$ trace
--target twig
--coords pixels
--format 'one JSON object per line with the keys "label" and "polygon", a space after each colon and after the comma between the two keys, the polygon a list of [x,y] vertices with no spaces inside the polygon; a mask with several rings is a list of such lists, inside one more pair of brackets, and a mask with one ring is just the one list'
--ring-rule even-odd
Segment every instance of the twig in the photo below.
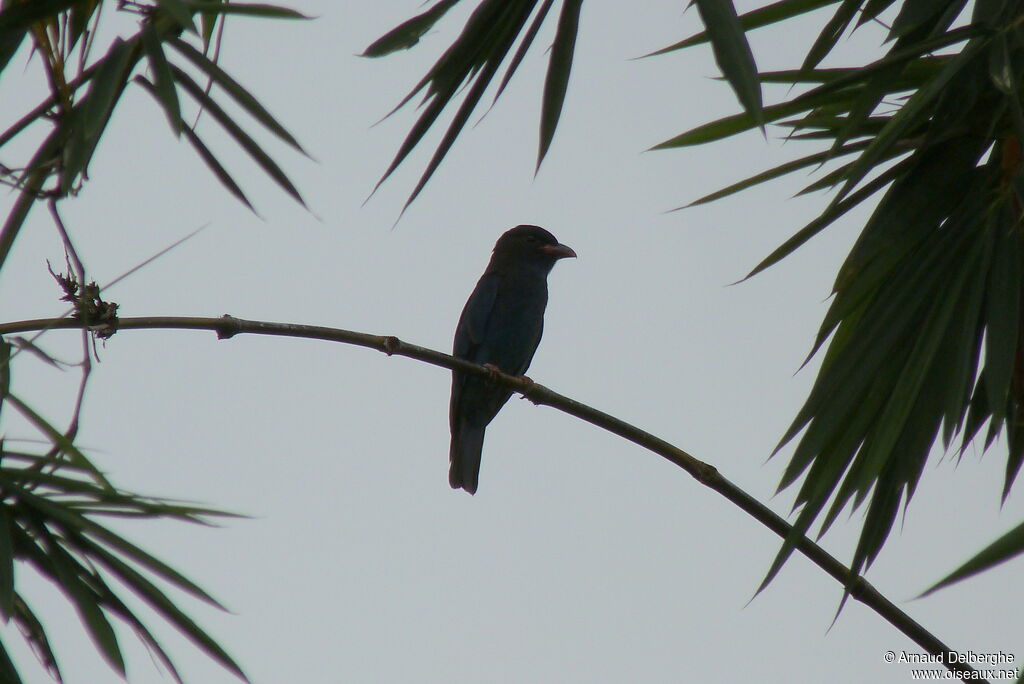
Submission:
{"label": "twig", "polygon": [[[78,364],[81,369],[81,375],[71,419],[63,435],[68,442],[73,442],[79,432],[79,424],[85,393],[92,370],[92,354],[94,350],[89,345],[95,341],[89,334],[88,330],[90,322],[88,306],[83,305],[77,307],[84,328],[81,333],[82,341],[82,361]],[[62,240],[70,269],[72,265],[79,284],[79,291],[84,297],[88,282],[85,267],[76,250],[57,208],[57,197],[50,199],[48,206],[55,225]],[[56,459],[62,448],[56,442],[40,464],[54,459],[52,466],[55,471],[60,466]]]}
{"label": "twig", "polygon": [[[548,405],[620,436],[665,458],[686,471],[702,484],[719,493],[784,539],[792,533],[793,527],[781,517],[721,475],[715,467],[698,459],[668,442],[615,417],[553,391],[529,379],[509,375],[427,348],[407,343],[394,336],[384,336],[327,327],[245,320],[226,315],[219,318],[197,317],[139,317],[118,319],[118,330],[145,329],[182,329],[215,331],[219,339],[228,339],[239,334],[257,334],[315,339],[337,342],[375,349],[388,355],[403,356],[444,368],[490,378],[538,404]],[[869,607],[931,655],[944,655],[952,650],[884,596],[861,576],[855,575],[839,561],[807,537],[801,536],[795,545],[799,551],[849,591],[850,596]],[[83,322],[72,319],[37,319],[0,324],[0,335],[19,333],[48,328],[80,328]],[[971,666],[943,657],[942,662],[963,681],[983,681]]]}

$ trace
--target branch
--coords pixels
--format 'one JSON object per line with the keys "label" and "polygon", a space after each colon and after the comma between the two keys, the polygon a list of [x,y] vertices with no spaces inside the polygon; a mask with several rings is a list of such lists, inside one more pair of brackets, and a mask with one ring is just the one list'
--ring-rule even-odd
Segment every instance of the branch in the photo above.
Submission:
{"label": "branch", "polygon": [[[663,457],[683,469],[699,482],[720,494],[784,539],[793,533],[793,527],[781,517],[721,475],[715,467],[698,459],[662,439],[615,417],[560,394],[526,378],[504,374],[441,352],[404,342],[397,337],[376,335],[327,327],[245,320],[226,315],[219,318],[195,317],[137,317],[116,319],[117,329],[182,329],[215,331],[219,339],[228,339],[238,334],[256,334],[305,338],[344,343],[374,349],[390,356],[403,356],[444,368],[487,377],[538,404],[550,406],[618,435]],[[869,607],[931,655],[944,655],[952,650],[885,597],[864,578],[854,574],[838,560],[805,536],[800,536],[795,548],[843,586],[852,597]],[[51,329],[76,329],[84,327],[81,320],[66,319],[37,319],[0,324],[0,335]],[[977,672],[967,664],[950,662],[944,656],[941,661],[964,681],[979,681]],[[89,327],[93,332],[111,334],[110,324]]]}

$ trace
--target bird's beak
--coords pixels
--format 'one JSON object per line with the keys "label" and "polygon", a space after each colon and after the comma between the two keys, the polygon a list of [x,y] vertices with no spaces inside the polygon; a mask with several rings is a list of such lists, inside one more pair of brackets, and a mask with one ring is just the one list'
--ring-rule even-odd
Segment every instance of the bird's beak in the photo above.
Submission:
{"label": "bird's beak", "polygon": [[560,243],[553,245],[545,245],[540,248],[542,252],[557,259],[568,258],[576,258],[577,256],[574,250],[566,245]]}

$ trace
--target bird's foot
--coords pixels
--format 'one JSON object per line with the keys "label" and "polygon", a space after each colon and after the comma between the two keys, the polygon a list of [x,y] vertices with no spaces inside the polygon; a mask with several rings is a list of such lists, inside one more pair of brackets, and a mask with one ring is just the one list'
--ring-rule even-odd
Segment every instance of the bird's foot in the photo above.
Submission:
{"label": "bird's foot", "polygon": [[488,379],[493,382],[497,380],[498,376],[502,373],[502,370],[494,364],[490,363],[483,363],[483,367],[489,371]]}
{"label": "bird's foot", "polygon": [[523,375],[519,376],[519,380],[524,384],[523,388],[519,390],[521,394],[520,399],[528,399],[529,392],[533,389],[536,384],[530,377]]}

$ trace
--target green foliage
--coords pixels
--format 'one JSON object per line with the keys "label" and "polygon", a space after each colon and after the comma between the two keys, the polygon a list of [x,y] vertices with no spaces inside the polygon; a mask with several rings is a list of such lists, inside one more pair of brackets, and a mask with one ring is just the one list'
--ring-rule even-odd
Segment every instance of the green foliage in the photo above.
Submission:
{"label": "green foliage", "polygon": [[[499,97],[529,49],[554,4],[554,0],[482,0],[469,18],[462,32],[421,80],[396,108],[401,108],[424,90],[423,111],[378,183],[378,188],[407,157],[457,95],[464,84],[470,85],[464,98],[433,156],[406,203],[406,208],[417,197],[440,164],[477,106],[520,35],[519,46],[509,62],[495,98]],[[563,0],[551,52],[542,103],[538,168],[549,148],[560,118],[569,79],[582,0]],[[377,56],[413,46],[422,34],[440,18],[452,3],[448,0],[441,0],[425,13],[400,25],[368,47],[363,56]]]}
{"label": "green foliage", "polygon": [[[45,56],[44,67],[53,86],[50,97],[0,132],[0,150],[39,123],[52,127],[34,157],[13,170],[1,169],[0,180],[24,190],[18,202],[25,203],[43,195],[62,198],[76,193],[88,176],[88,165],[125,88],[134,81],[151,92],[166,116],[176,136],[189,127],[182,119],[182,90],[199,109],[206,109],[271,178],[301,204],[301,196],[282,170],[237,122],[223,111],[207,87],[201,87],[180,67],[170,60],[164,46],[169,43],[208,82],[221,88],[263,127],[301,152],[297,142],[254,97],[207,56],[218,20],[229,14],[273,18],[303,18],[299,12],[271,5],[191,0],[161,0],[153,4],[118,5],[121,11],[142,15],[139,31],[126,39],[115,38],[103,56],[91,62],[93,42],[78,40],[85,27],[98,20],[102,3],[92,0],[8,4],[0,14],[0,66],[5,66],[27,33],[32,35],[38,51]],[[246,205],[252,207],[222,164],[212,154],[193,131],[185,134],[216,177]],[[27,214],[27,210],[12,212],[0,232],[0,268]],[[185,31],[199,36],[201,50],[180,37]],[[154,83],[134,74],[147,65],[154,77]],[[202,26],[201,37],[192,18],[199,13]],[[70,66],[76,62],[81,66],[75,71]],[[52,178],[55,187],[45,187]]]}
{"label": "green foliage", "polygon": [[[744,110],[674,136],[653,149],[671,149],[707,143],[772,123],[789,139],[816,143],[818,150],[690,202],[690,206],[722,198],[790,173],[845,160],[805,187],[804,193],[829,189],[835,192],[822,213],[754,267],[747,278],[771,267],[861,203],[873,198],[879,203],[837,275],[833,301],[814,343],[811,356],[827,347],[811,394],[777,447],[799,440],[780,483],[780,490],[802,481],[795,500],[796,523],[765,578],[765,585],[775,576],[801,536],[817,521],[822,535],[843,510],[865,506],[867,513],[851,567],[857,573],[870,566],[884,544],[901,505],[908,505],[938,435],[948,450],[958,438],[961,453],[987,423],[986,449],[1003,433],[1008,447],[1003,497],[1008,494],[1024,460],[1024,331],[1021,226],[1024,203],[1024,114],[1020,93],[1024,52],[1024,1],[978,0],[968,22],[961,19],[967,0],[781,0],[738,16],[729,0],[694,0],[707,29],[650,55],[708,43]],[[540,5],[528,30],[526,22],[536,3],[480,1],[461,34],[403,103],[425,87],[429,103],[383,177],[392,174],[467,79],[474,84],[409,201],[413,201],[436,168],[519,34],[522,54],[553,3]],[[745,33],[804,15],[834,5],[797,69],[758,73]],[[869,64],[837,68],[820,66],[848,32],[889,22],[886,53]],[[1024,551],[1024,535],[1014,531],[938,586]],[[562,12],[573,11],[571,32],[556,34],[546,85],[568,74],[579,6],[565,1]],[[549,100],[547,86],[541,123],[541,159],[548,149],[564,94]],[[786,99],[762,106],[762,87],[786,86]],[[507,66],[505,82],[518,65],[519,54]]]}
{"label": "green foliage", "polygon": [[[217,100],[225,94],[260,126],[304,155],[302,147],[253,95],[216,63],[217,40],[227,14],[278,19],[302,18],[296,11],[271,5],[209,0],[156,0],[139,3],[104,2],[100,0],[8,0],[0,5],[0,72],[11,66],[14,55],[30,41],[34,66],[49,88],[49,96],[37,106],[0,123],[0,152],[9,155],[13,141],[32,140],[38,143],[25,161],[0,165],[0,180],[15,189],[16,200],[0,231],[0,269],[31,209],[41,201],[49,202],[59,231],[58,202],[79,192],[88,178],[90,162],[126,89],[134,82],[150,93],[170,124],[172,135],[185,137],[220,182],[247,206],[253,208],[231,175],[203,143],[185,117],[203,110],[288,194],[302,204],[301,195],[276,162]],[[244,673],[216,641],[181,610],[165,588],[172,587],[220,608],[219,604],[183,574],[122,537],[100,522],[104,518],[170,519],[203,524],[227,513],[122,491],[109,481],[75,443],[78,414],[90,368],[88,339],[83,341],[82,380],[77,407],[68,428],[61,429],[18,398],[11,373],[18,356],[26,352],[58,367],[31,339],[0,340],[0,411],[18,415],[48,444],[42,452],[13,451],[0,437],[0,619],[14,621],[49,674],[59,681],[61,673],[56,652],[43,624],[19,592],[16,567],[28,569],[50,580],[75,608],[82,625],[110,667],[124,677],[125,664],[113,623],[119,620],[130,628],[177,682],[181,680],[170,657],[122,596],[127,590],[225,668],[244,680]],[[101,47],[93,41],[103,7],[127,17],[129,32]],[[84,317],[85,285],[62,275],[62,282],[80,317]],[[19,682],[23,679],[0,642],[0,682]],[[79,261],[70,245],[69,261]]]}
{"label": "green foliage", "polygon": [[[21,562],[54,583],[75,607],[87,632],[111,667],[124,676],[124,661],[110,618],[114,617],[129,625],[176,681],[180,681],[175,665],[154,636],[108,582],[113,577],[147,603],[159,615],[230,671],[244,679],[241,669],[219,645],[180,609],[152,579],[157,579],[217,607],[221,607],[210,595],[177,571],[97,521],[100,517],[173,519],[205,525],[210,517],[230,515],[224,512],[125,492],[114,488],[65,435],[16,397],[4,390],[5,403],[36,426],[53,447],[43,455],[0,448],[0,617],[14,620],[47,670],[59,680],[58,660],[43,626],[16,588],[14,566]],[[3,681],[21,681],[0,643],[0,667],[9,669]],[[3,342],[4,355],[10,359],[10,344]]]}
{"label": "green foliage", "polygon": [[[785,174],[852,154],[855,158],[806,188],[804,192],[833,187],[839,190],[824,212],[756,266],[749,277],[778,262],[860,202],[888,188],[834,281],[834,300],[815,341],[812,355],[832,339],[810,396],[776,449],[801,436],[780,484],[781,490],[804,478],[793,507],[799,509],[794,533],[782,547],[762,586],[771,581],[793,549],[794,542],[820,518],[820,536],[846,507],[867,504],[867,514],[851,566],[856,573],[869,566],[882,548],[901,505],[908,505],[939,432],[947,449],[958,435],[961,453],[988,421],[987,448],[1005,427],[1009,448],[1003,497],[1008,493],[1024,456],[1024,437],[1017,428],[1024,404],[1024,386],[1019,381],[1020,311],[1021,126],[1019,91],[1022,36],[1014,22],[1020,3],[998,3],[984,13],[979,6],[970,25],[952,28],[964,2],[904,2],[889,31],[893,43],[885,56],[870,65],[825,70],[817,67],[859,15],[858,27],[893,3],[846,1],[840,4],[797,70],[761,74],[762,82],[792,85],[819,84],[804,93],[766,109],[768,119],[788,129],[790,138],[831,142],[828,149],[761,173],[692,203],[712,201]],[[707,124],[658,145],[661,149],[706,142],[749,129],[755,122],[742,114]],[[1024,551],[1019,533],[1000,547],[1003,557]]]}

